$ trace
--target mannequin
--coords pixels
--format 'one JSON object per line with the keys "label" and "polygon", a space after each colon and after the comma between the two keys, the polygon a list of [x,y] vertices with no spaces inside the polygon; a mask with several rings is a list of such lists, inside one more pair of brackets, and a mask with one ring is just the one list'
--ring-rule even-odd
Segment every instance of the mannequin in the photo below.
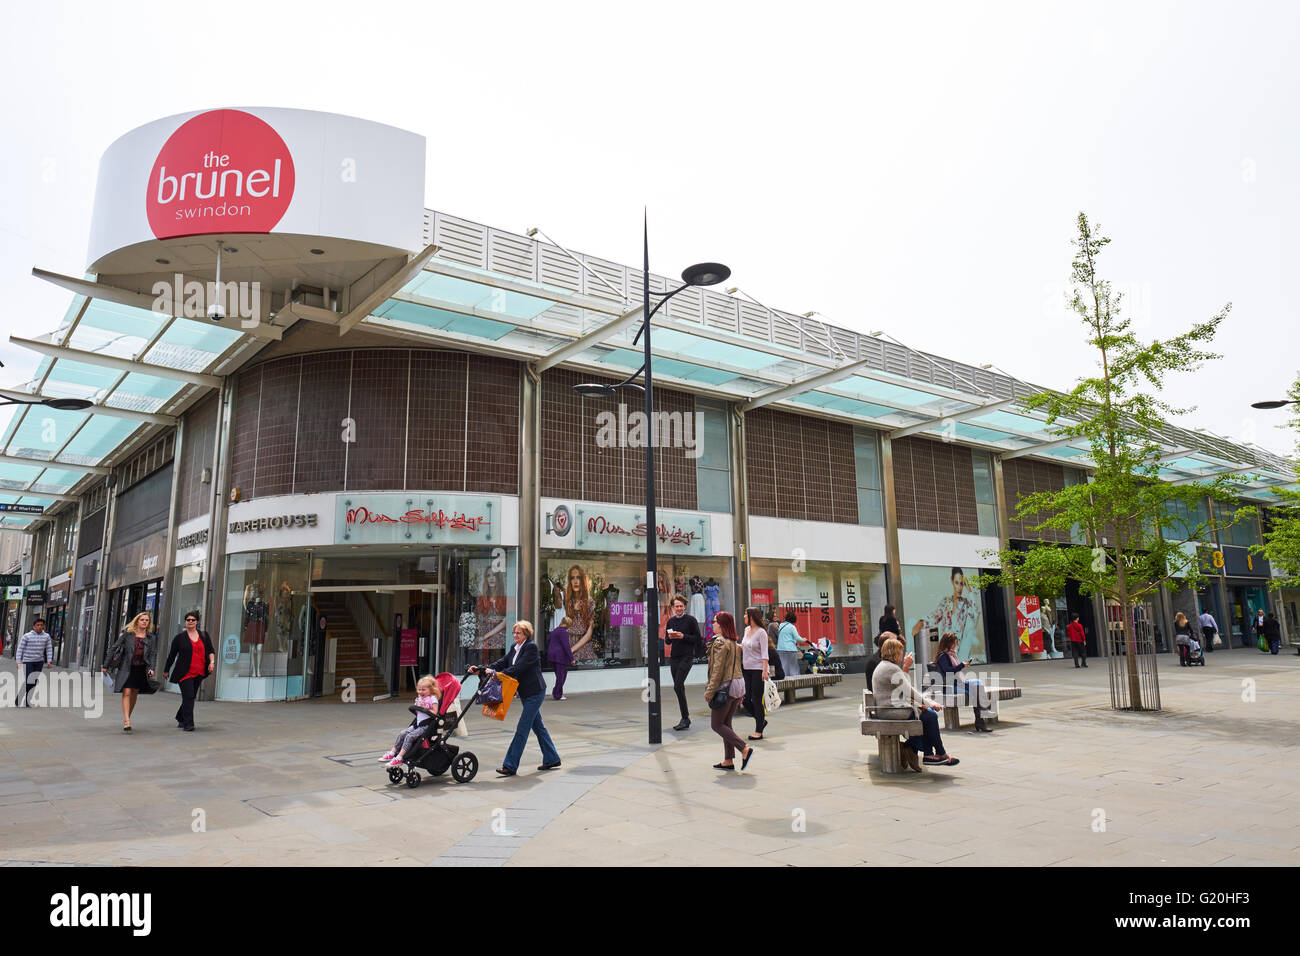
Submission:
{"label": "mannequin", "polygon": [[689,587],[690,591],[688,612],[700,625],[705,625],[707,617],[705,595],[704,596],[705,581],[698,575],[693,575],[689,580]]}
{"label": "mannequin", "polygon": [[270,608],[263,598],[261,585],[255,582],[246,587],[244,595],[244,609],[242,623],[243,642],[248,648],[250,663],[250,677],[260,678],[263,652]]}
{"label": "mannequin", "polygon": [[711,576],[705,583],[703,589],[704,593],[705,615],[706,626],[705,631],[706,635],[711,635],[713,619],[720,609],[720,588],[715,579]]}

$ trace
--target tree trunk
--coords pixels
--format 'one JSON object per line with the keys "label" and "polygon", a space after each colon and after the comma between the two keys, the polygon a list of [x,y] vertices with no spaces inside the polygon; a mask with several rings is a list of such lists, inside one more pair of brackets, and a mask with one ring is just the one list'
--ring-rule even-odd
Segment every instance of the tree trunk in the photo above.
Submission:
{"label": "tree trunk", "polygon": [[1130,605],[1123,554],[1117,548],[1117,581],[1119,602],[1123,619],[1126,666],[1126,673],[1129,689],[1130,710],[1145,710],[1141,689],[1138,660],[1138,646],[1132,618],[1132,609]]}

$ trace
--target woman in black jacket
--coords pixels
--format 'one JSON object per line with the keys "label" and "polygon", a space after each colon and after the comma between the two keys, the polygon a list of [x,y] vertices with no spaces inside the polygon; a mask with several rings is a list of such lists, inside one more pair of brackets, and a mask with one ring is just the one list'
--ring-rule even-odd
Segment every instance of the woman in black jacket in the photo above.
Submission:
{"label": "woman in black jacket", "polygon": [[164,676],[170,674],[170,680],[179,685],[182,701],[175,716],[178,727],[186,731],[194,731],[193,712],[195,699],[202,680],[215,669],[215,651],[207,633],[198,629],[199,613],[193,610],[185,616],[185,630],[174,636],[164,670]]}
{"label": "woman in black jacket", "polygon": [[153,668],[156,658],[157,635],[151,628],[151,615],[147,612],[141,612],[135,616],[130,626],[116,637],[107,650],[102,672],[108,676],[112,670],[113,691],[122,694],[123,732],[130,733],[132,729],[131,719],[140,691],[150,695],[156,689],[150,682],[154,675]]}

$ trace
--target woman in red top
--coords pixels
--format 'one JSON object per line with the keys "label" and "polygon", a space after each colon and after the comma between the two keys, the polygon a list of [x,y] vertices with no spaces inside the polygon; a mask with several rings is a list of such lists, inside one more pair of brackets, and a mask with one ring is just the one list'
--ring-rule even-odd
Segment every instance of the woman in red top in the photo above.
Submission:
{"label": "woman in red top", "polygon": [[174,637],[164,670],[180,688],[182,702],[175,716],[178,726],[186,731],[194,731],[193,713],[194,703],[201,681],[215,669],[215,651],[207,633],[198,629],[199,614],[196,610],[187,614],[185,618],[185,629]]}

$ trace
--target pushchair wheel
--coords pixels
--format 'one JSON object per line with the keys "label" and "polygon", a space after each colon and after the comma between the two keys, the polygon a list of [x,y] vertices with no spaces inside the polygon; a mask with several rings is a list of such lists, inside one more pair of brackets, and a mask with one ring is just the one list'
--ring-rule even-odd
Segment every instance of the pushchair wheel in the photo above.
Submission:
{"label": "pushchair wheel", "polygon": [[477,757],[473,753],[463,752],[456,757],[451,769],[452,775],[457,783],[466,783],[472,780],[476,774],[478,769]]}
{"label": "pushchair wheel", "polygon": [[391,767],[388,771],[390,782],[397,783],[401,781],[404,775],[404,771],[399,767]]}
{"label": "pushchair wheel", "polygon": [[421,775],[416,771],[411,771],[406,780],[407,786],[412,789],[417,788],[421,782]]}

